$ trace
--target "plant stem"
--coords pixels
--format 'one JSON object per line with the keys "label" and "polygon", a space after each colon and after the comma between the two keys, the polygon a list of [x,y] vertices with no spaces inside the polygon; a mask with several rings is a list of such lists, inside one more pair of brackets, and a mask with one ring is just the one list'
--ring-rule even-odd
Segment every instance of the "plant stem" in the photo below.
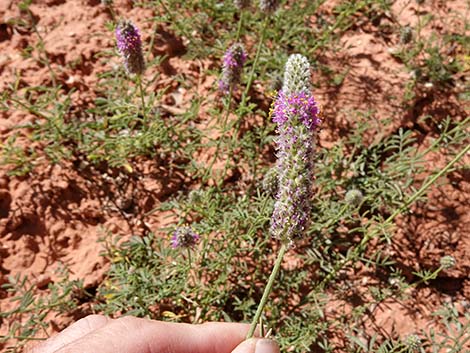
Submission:
{"label": "plant stem", "polygon": [[238,42],[240,38],[242,25],[243,21],[244,12],[243,9],[240,13],[240,17],[238,23],[237,31],[236,35],[235,42]]}
{"label": "plant stem", "polygon": [[191,257],[191,252],[190,248],[187,249],[188,259],[188,268],[189,266],[188,272],[188,274],[191,269],[191,262],[192,264]]}
{"label": "plant stem", "polygon": [[261,49],[263,45],[266,35],[267,26],[269,22],[269,18],[270,17],[266,16],[263,23],[262,31],[260,41],[259,41],[255,57],[246,87],[243,93],[241,105],[245,105],[248,94],[254,79],[254,76],[256,69],[257,64],[259,60]]}
{"label": "plant stem", "polygon": [[246,337],[246,339],[253,337],[256,327],[265,306],[270,293],[271,293],[274,282],[280,269],[284,254],[286,253],[288,246],[287,244],[283,243],[279,251],[278,256],[275,263],[267,284],[263,293],[263,295],[259,304],[256,312],[251,324],[250,329]]}
{"label": "plant stem", "polygon": [[114,24],[116,24],[116,13],[114,9],[114,7],[112,3],[108,4],[110,5],[106,5],[106,7],[108,10],[111,16],[111,18]]}
{"label": "plant stem", "polygon": [[45,59],[44,60],[47,67],[51,75],[52,83],[55,88],[56,84],[56,77],[55,73],[52,68],[46,51],[45,48],[44,41],[36,26],[35,21],[33,14],[29,8],[26,8],[27,12],[30,18],[31,23],[34,31],[38,37],[39,41],[39,46],[41,50],[43,53]]}
{"label": "plant stem", "polygon": [[[267,24],[269,23],[269,18],[266,16],[264,20],[263,25],[260,41],[259,41],[255,57],[246,87],[242,95],[240,106],[245,106],[246,104],[248,94],[254,79],[254,74],[259,60],[261,49],[263,45],[266,35]],[[222,179],[224,179],[228,168],[229,162],[233,154],[233,146],[239,131],[240,127],[240,122],[243,115],[240,115],[237,120],[234,124],[235,128],[233,134],[233,136],[230,142],[230,149],[224,168],[223,172]],[[239,23],[239,28],[241,25],[242,16]]]}
{"label": "plant stem", "polygon": [[205,174],[203,179],[207,179],[206,178],[211,172],[213,166],[218,156],[220,149],[222,141],[226,132],[228,118],[230,113],[230,105],[232,97],[233,92],[233,88],[231,86],[229,92],[229,93],[225,106],[225,114],[222,121],[222,135],[218,138],[216,147],[216,151],[214,153],[213,158]]}
{"label": "plant stem", "polygon": [[185,29],[181,26],[180,22],[176,17],[171,9],[166,6],[165,2],[162,0],[157,1],[159,2],[163,9],[166,14],[170,17],[170,21],[168,22],[172,25],[175,25],[178,30],[185,36],[187,40],[190,40],[193,36],[187,33]]}
{"label": "plant stem", "polygon": [[144,97],[144,90],[143,88],[141,75],[137,75],[137,81],[139,88],[141,99],[142,107],[142,111],[143,115],[144,123],[145,124],[147,120],[146,115],[146,109]]}

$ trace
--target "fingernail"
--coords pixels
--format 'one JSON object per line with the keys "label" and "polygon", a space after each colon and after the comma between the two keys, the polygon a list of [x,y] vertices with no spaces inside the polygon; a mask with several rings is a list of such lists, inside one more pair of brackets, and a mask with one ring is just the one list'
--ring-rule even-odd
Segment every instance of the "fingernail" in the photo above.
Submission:
{"label": "fingernail", "polygon": [[255,353],[279,353],[280,351],[277,342],[269,339],[258,339],[256,343],[255,349]]}

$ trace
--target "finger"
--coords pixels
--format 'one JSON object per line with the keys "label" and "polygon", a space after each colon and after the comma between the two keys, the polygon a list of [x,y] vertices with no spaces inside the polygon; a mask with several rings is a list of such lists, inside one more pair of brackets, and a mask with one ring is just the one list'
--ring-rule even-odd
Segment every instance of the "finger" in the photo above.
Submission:
{"label": "finger", "polygon": [[157,353],[161,352],[184,353],[190,352],[195,353],[230,353],[239,343],[243,341],[249,329],[249,325],[233,323],[210,323],[199,325],[179,324],[140,319],[132,317],[124,317],[110,322],[98,330],[92,332],[59,350],[60,353],[98,352],[107,353]]}
{"label": "finger", "polygon": [[79,320],[56,335],[32,349],[31,353],[47,353],[54,352],[66,345],[73,342],[89,333],[106,325],[111,319],[101,315],[90,315]]}
{"label": "finger", "polygon": [[280,353],[279,345],[275,341],[268,339],[250,339],[245,341],[244,341],[235,348],[231,353]]}

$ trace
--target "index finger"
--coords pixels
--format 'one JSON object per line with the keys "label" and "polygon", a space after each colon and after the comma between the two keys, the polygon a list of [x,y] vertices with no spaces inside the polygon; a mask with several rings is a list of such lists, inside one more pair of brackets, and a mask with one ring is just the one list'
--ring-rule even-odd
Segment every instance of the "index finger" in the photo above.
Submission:
{"label": "index finger", "polygon": [[76,353],[91,352],[114,353],[185,353],[189,352],[196,353],[230,353],[240,343],[244,340],[250,325],[235,323],[207,323],[200,325],[181,324],[155,321],[130,317],[124,317],[119,319],[111,321],[104,326],[95,331],[91,332],[75,341],[66,345],[57,351],[57,353]]}

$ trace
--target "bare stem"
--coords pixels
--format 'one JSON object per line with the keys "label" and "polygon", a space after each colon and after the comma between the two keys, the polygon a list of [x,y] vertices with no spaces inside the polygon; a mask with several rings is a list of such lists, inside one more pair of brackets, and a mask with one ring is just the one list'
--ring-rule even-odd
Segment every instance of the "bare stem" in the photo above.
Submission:
{"label": "bare stem", "polygon": [[229,93],[225,106],[225,113],[222,122],[222,135],[218,138],[216,147],[216,151],[214,153],[213,158],[204,176],[204,179],[207,178],[208,174],[210,174],[213,167],[220,151],[222,141],[226,132],[228,119],[230,112],[230,108],[233,91],[233,87],[230,87]]}
{"label": "bare stem", "polygon": [[238,23],[237,31],[236,35],[235,42],[239,42],[238,41],[240,38],[242,26],[243,20],[244,12],[243,9],[240,13],[240,17]]}
{"label": "bare stem", "polygon": [[146,115],[146,109],[144,95],[144,91],[142,83],[142,79],[141,75],[137,75],[137,81],[139,88],[141,98],[142,110],[144,122],[145,124],[147,120]]}
{"label": "bare stem", "polygon": [[253,337],[257,324],[258,323],[272,289],[275,280],[277,276],[285,253],[286,253],[288,246],[287,244],[283,243],[279,251],[277,258],[270,276],[266,286],[254,317],[251,324],[249,331],[246,337],[246,339]]}
{"label": "bare stem", "polygon": [[241,105],[245,105],[247,97],[250,89],[253,82],[256,69],[259,60],[261,49],[263,45],[266,35],[267,26],[269,22],[269,18],[267,15],[264,20],[260,40],[258,44],[257,50],[250,74],[248,80],[247,85],[243,93]]}

